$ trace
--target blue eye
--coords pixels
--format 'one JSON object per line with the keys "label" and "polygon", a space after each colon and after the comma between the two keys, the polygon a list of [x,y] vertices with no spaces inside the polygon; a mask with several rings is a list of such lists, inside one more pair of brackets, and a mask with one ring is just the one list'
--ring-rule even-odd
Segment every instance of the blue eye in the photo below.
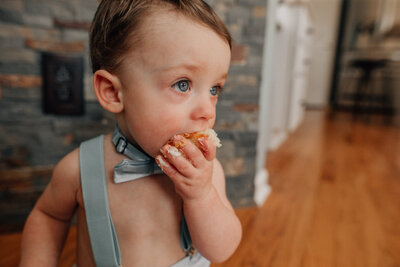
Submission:
{"label": "blue eye", "polygon": [[220,86],[214,86],[210,88],[210,94],[213,96],[217,96],[221,88]]}
{"label": "blue eye", "polygon": [[190,84],[188,80],[181,80],[176,83],[172,85],[172,89],[173,88],[178,91],[181,92],[188,92],[186,91],[190,90]]}

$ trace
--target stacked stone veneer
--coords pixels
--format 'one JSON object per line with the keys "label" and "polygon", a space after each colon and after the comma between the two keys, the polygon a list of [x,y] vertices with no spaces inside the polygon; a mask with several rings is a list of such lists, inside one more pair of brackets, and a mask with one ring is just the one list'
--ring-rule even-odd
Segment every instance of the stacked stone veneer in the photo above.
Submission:
{"label": "stacked stone veneer", "polygon": [[[93,0],[0,0],[0,224],[4,230],[6,225],[21,225],[37,199],[49,181],[53,167],[63,156],[77,147],[81,141],[113,129],[114,123],[113,117],[102,109],[96,101],[92,87],[90,65],[88,58],[88,29],[99,1]],[[217,108],[217,120],[215,128],[222,140],[223,147],[218,151],[218,156],[224,167],[227,178],[227,194],[235,207],[252,205],[255,164],[258,111],[258,100],[266,8],[266,0],[215,0],[208,1],[227,24],[235,40],[228,83],[224,89]],[[85,114],[81,116],[60,116],[44,114],[42,107],[41,54],[45,51],[82,55],[85,60],[84,87],[85,105]]]}

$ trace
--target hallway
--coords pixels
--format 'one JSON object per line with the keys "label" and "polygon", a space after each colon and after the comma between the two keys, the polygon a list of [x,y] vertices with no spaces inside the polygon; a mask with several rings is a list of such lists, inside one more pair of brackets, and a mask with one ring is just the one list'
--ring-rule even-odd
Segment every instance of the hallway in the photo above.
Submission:
{"label": "hallway", "polygon": [[[320,111],[308,111],[303,123],[280,148],[268,155],[268,167],[272,192],[264,205],[260,209],[255,207],[236,210],[243,224],[244,232],[242,243],[234,255],[225,263],[211,265],[215,267],[343,267],[400,267],[400,127],[386,126],[381,123],[356,121],[346,114],[337,114],[329,119]],[[15,266],[18,261],[20,234],[0,235],[0,266]],[[68,239],[61,266],[70,266],[74,259],[75,229],[73,228]]]}
{"label": "hallway", "polygon": [[277,151],[270,153],[268,157],[268,167],[272,192],[263,207],[241,210],[238,213],[243,223],[244,231],[243,241],[235,254],[228,262],[213,266],[236,267],[252,266],[257,267],[355,267],[400,266],[400,127],[384,126],[380,121],[372,122],[353,121],[349,114],[337,114],[329,120],[319,111],[308,111],[304,122]]}

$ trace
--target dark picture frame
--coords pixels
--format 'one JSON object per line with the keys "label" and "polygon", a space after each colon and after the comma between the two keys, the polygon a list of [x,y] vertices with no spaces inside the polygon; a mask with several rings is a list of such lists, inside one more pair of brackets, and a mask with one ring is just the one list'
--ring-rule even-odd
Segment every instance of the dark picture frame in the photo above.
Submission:
{"label": "dark picture frame", "polygon": [[69,115],[80,115],[84,114],[83,79],[83,65],[84,67],[83,57],[79,55],[75,55],[59,54],[47,52],[42,52],[42,67],[43,89],[43,111],[48,114]]}

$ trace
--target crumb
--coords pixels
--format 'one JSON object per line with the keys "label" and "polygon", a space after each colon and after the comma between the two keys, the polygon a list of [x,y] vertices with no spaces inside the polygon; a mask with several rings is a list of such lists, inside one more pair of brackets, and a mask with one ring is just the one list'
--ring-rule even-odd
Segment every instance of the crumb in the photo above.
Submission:
{"label": "crumb", "polygon": [[168,148],[167,152],[173,156],[174,157],[178,157],[182,155],[182,153],[175,147],[172,146]]}

